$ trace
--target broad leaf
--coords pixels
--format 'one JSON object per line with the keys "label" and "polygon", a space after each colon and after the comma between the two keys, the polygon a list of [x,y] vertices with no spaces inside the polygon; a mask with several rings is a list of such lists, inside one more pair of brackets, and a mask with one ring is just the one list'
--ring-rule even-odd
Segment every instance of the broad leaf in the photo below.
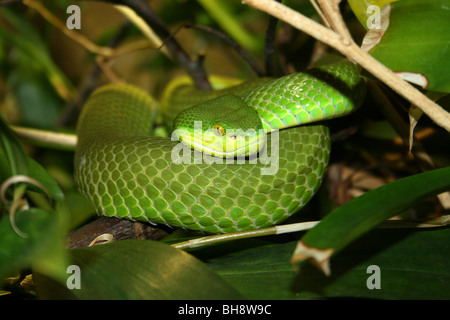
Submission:
{"label": "broad leaf", "polygon": [[[79,267],[80,273],[81,289],[73,289],[70,294],[80,299],[219,299],[237,299],[241,298],[238,292],[204,264],[189,254],[159,242],[136,240],[126,240],[85,248],[75,249],[69,252],[71,259],[71,264]],[[63,287],[38,276],[38,293],[41,298],[60,298]]]}
{"label": "broad leaf", "polygon": [[[322,298],[360,298],[383,299],[450,299],[450,261],[447,253],[450,249],[450,230],[446,228],[428,230],[396,229],[382,229],[374,230],[346,248],[332,260],[333,274],[328,278],[311,265],[307,265],[296,274],[289,261],[295,245],[294,241],[282,244],[270,245],[256,249],[243,250],[231,257],[220,258],[210,263],[210,267],[226,280],[248,299],[299,299]],[[380,289],[369,289],[379,279]],[[380,268],[378,274],[371,271],[370,265]]]}
{"label": "broad leaf", "polygon": [[13,216],[14,222],[18,229],[26,235],[26,237],[22,237],[16,233],[12,226],[8,216],[3,216],[0,222],[0,282],[6,276],[15,275],[23,269],[32,268],[37,271],[57,279],[62,279],[65,275],[65,256],[63,248],[63,243],[61,225],[61,221],[55,212],[51,212],[36,208],[31,208],[29,210],[18,212]]}
{"label": "broad leaf", "polygon": [[314,228],[307,233],[300,241],[294,255],[293,260],[296,263],[311,259],[315,263],[326,273],[330,272],[328,266],[329,258],[340,251],[351,242],[390,217],[395,215],[419,202],[450,189],[450,167],[446,167],[403,178],[368,192],[338,208],[328,215]]}
{"label": "broad leaf", "polygon": [[[405,0],[390,3],[391,9],[390,13],[387,17],[382,16],[381,19],[389,19],[388,28],[377,45],[371,50],[370,54],[395,72],[400,72],[405,79],[416,79],[412,81],[429,90],[441,92],[450,92],[450,79],[448,75],[450,71],[450,45],[450,9],[450,0]],[[349,1],[363,26],[367,28],[366,22],[369,17],[378,13],[369,9],[368,5],[376,5],[380,10],[388,1],[365,1],[363,5],[361,1]],[[380,21],[381,26],[387,21]]]}

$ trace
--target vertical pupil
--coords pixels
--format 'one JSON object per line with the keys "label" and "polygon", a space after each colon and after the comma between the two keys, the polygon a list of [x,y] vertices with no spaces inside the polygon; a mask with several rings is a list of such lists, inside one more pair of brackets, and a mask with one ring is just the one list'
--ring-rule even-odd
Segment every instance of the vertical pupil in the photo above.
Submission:
{"label": "vertical pupil", "polygon": [[215,127],[217,134],[222,136],[223,134],[224,136],[224,131],[222,127],[218,125],[215,125]]}

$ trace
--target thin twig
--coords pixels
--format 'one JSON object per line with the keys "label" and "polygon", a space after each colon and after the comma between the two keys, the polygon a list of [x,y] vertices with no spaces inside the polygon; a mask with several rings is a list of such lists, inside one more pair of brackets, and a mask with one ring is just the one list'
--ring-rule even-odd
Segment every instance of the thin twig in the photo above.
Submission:
{"label": "thin twig", "polygon": [[60,133],[52,131],[48,131],[39,129],[26,128],[18,126],[11,126],[11,129],[21,138],[52,145],[65,148],[74,149],[76,145],[77,141],[77,136],[74,134]]}
{"label": "thin twig", "polygon": [[[230,233],[207,236],[202,237],[173,244],[172,246],[178,249],[190,249],[202,247],[213,244],[242,239],[259,237],[263,236],[274,235],[306,231],[311,229],[317,225],[321,221],[309,221],[307,222],[303,222],[269,227],[260,229]],[[388,220],[380,224],[377,228],[430,228],[446,226],[450,221],[450,215],[444,215],[436,218],[420,220]]]}
{"label": "thin twig", "polygon": [[450,132],[450,114],[437,104],[429,99],[413,86],[402,79],[391,70],[382,64],[367,53],[360,49],[358,45],[352,41],[349,43],[343,40],[342,36],[318,23],[308,18],[284,5],[272,0],[243,0],[242,2],[276,17],[285,22],[334,48],[349,59],[360,65],[377,78],[413,104],[419,108],[440,126]]}
{"label": "thin twig", "polygon": [[165,46],[163,46],[162,40],[158,36],[141,17],[137,15],[135,11],[126,6],[120,5],[116,5],[115,8],[119,11],[131,21],[145,36],[149,40],[155,48],[160,48],[162,52],[170,58],[170,54]]}
{"label": "thin twig", "polygon": [[322,21],[322,22],[326,27],[331,28],[331,26],[328,20],[322,11],[319,5],[318,5],[316,0],[310,0],[310,2],[314,8],[315,10],[318,14]]}
{"label": "thin twig", "polygon": [[224,41],[234,49],[249,65],[256,74],[260,77],[264,76],[264,72],[252,58],[245,49],[232,39],[228,35],[224,33],[209,27],[192,24],[185,24],[176,31],[177,33],[182,27],[190,28],[202,31],[212,35]]}
{"label": "thin twig", "polygon": [[110,83],[118,83],[122,82],[122,81],[118,75],[113,71],[109,63],[109,61],[107,57],[101,56],[97,56],[95,59],[97,64],[100,68]]}
{"label": "thin twig", "polygon": [[[66,126],[71,123],[73,120],[78,118],[79,111],[81,110],[82,106],[88,97],[91,93],[98,85],[98,79],[101,74],[102,70],[98,64],[94,64],[90,71],[81,84],[76,100],[72,100],[66,108],[66,110],[63,114],[58,121],[58,126]],[[113,57],[116,57],[121,54],[122,54],[121,50],[115,48],[122,42],[122,41],[126,36],[132,24],[127,20],[125,21],[118,29],[118,30],[107,44],[107,47],[111,48],[115,52]]]}
{"label": "thin twig", "polygon": [[208,80],[208,78],[202,64],[202,56],[195,60],[191,59],[184,49],[181,46],[171,35],[164,23],[153,11],[146,1],[138,0],[90,0],[93,1],[98,1],[105,2],[117,5],[124,5],[135,11],[150,27],[161,39],[167,48],[174,60],[178,62],[183,67],[193,80],[195,85],[198,89],[203,89],[207,90],[212,88]]}
{"label": "thin twig", "polygon": [[[265,64],[266,76],[274,76],[275,73],[274,68],[274,56],[275,48],[276,28],[279,20],[272,16],[270,16],[268,25],[266,30],[265,37],[264,53],[265,57]],[[275,0],[279,2],[282,0]]]}
{"label": "thin twig", "polygon": [[83,35],[73,30],[67,28],[65,24],[48,10],[41,2],[34,0],[24,0],[23,3],[30,7],[39,12],[39,14],[58,29],[68,36],[68,37],[77,42],[90,51],[94,53],[106,56],[110,56],[112,54],[112,50],[106,47],[102,47],[97,45]]}
{"label": "thin twig", "polygon": [[145,239],[158,241],[168,235],[172,230],[167,227],[159,225],[155,226],[143,222],[133,221],[102,216],[90,222],[83,225],[69,233],[67,237],[66,244],[67,248],[71,249],[83,247],[87,247],[93,240],[93,239],[105,234],[109,234],[113,236],[114,241],[118,241],[128,239]]}
{"label": "thin twig", "polygon": [[308,230],[317,225],[318,221],[313,221],[309,222],[304,222],[285,225],[275,226],[253,230],[243,231],[236,232],[216,235],[208,236],[203,237],[174,244],[172,246],[179,249],[184,249],[195,248],[205,246],[211,244],[215,244],[219,243],[233,240],[257,237],[271,235],[276,235],[295,232],[303,231]]}
{"label": "thin twig", "polygon": [[[388,121],[392,123],[392,127],[396,130],[402,140],[404,145],[408,145],[410,143],[409,130],[409,126],[393,106],[391,102],[380,87],[375,81],[369,80],[368,83],[368,90],[372,93],[371,96],[378,102],[377,105],[381,112]],[[419,139],[416,138],[414,145],[410,145],[410,150],[422,171],[427,171],[435,169],[437,168],[432,158],[428,154]],[[437,198],[443,208],[446,210],[450,209],[450,192],[444,192],[436,196]]]}
{"label": "thin twig", "polygon": [[325,15],[329,26],[337,33],[343,38],[345,44],[352,42],[352,37],[340,13],[339,6],[340,0],[317,0],[317,1],[322,9],[323,14]]}

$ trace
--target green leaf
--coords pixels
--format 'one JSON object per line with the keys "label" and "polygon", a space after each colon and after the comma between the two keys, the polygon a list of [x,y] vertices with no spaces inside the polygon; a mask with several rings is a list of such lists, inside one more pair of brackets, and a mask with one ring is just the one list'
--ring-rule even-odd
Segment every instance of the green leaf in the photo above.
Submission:
{"label": "green leaf", "polygon": [[363,27],[367,29],[367,23],[368,17],[374,13],[369,7],[370,6],[377,6],[380,10],[386,5],[390,3],[399,0],[368,0],[364,1],[356,0],[348,0],[348,2],[352,10],[359,21]]}
{"label": "green leaf", "polygon": [[[60,187],[57,183],[43,167],[37,162],[33,159],[25,155],[25,160],[20,160],[25,162],[28,171],[27,176],[39,182],[45,189],[45,190],[51,198],[57,201],[60,201],[64,199],[64,194]],[[0,181],[3,181],[8,178],[19,173],[14,173],[11,166],[9,161],[4,152],[0,148]],[[28,186],[30,190],[42,193],[45,191],[40,188],[41,187],[30,184]],[[19,161],[13,159],[14,163],[19,163]],[[16,168],[18,165],[16,164]]]}
{"label": "green leaf", "polygon": [[44,78],[50,82],[58,94],[63,98],[68,98],[75,90],[65,75],[53,61],[46,44],[42,40],[32,24],[28,20],[17,14],[7,8],[0,8],[0,17],[6,20],[8,24],[12,27],[13,31],[4,28],[0,28],[0,36],[15,47],[27,60],[29,68],[33,68],[40,71]]}
{"label": "green leaf", "polygon": [[[333,259],[333,273],[328,278],[311,265],[305,265],[298,274],[294,272],[290,263],[290,257],[296,245],[295,241],[252,249],[243,250],[231,257],[220,258],[207,264],[248,299],[300,299],[323,298],[359,298],[382,299],[450,299],[450,262],[447,253],[450,249],[450,228],[441,228],[431,230],[381,229],[373,230],[358,241],[347,247]],[[368,289],[367,284],[372,273],[368,273],[368,268],[373,265],[380,267],[380,289]]]}
{"label": "green leaf", "polygon": [[[450,55],[450,9],[450,0],[409,0],[391,2],[391,11],[388,17],[381,17],[381,19],[389,19],[389,26],[379,42],[370,52],[370,54],[395,72],[403,72],[415,75],[418,80],[413,81],[429,90],[450,93],[450,59],[447,59]],[[363,9],[369,4],[365,1],[351,1],[353,10],[364,27],[369,16]],[[381,9],[387,1],[368,1]]]}
{"label": "green leaf", "polygon": [[15,69],[10,74],[8,78],[8,84],[20,110],[21,117],[20,121],[23,126],[36,128],[53,129],[63,107],[64,102],[58,95],[52,87],[45,73],[40,70],[36,70],[30,67],[29,62],[29,58],[22,54],[18,54],[14,63]]}
{"label": "green leaf", "polygon": [[16,274],[23,269],[32,267],[41,273],[57,279],[63,279],[65,276],[65,253],[63,245],[61,222],[58,216],[55,212],[51,212],[36,208],[32,208],[25,211],[17,212],[13,218],[16,225],[19,230],[27,235],[26,239],[17,234],[11,225],[10,220],[8,216],[3,216],[0,222],[0,282],[7,276]]}
{"label": "green leaf", "polygon": [[6,175],[3,170],[0,170],[0,178],[3,172],[4,178],[14,175],[19,175],[17,174],[26,175],[28,172],[28,166],[27,157],[18,141],[17,137],[11,130],[5,122],[2,116],[0,114],[0,162],[2,161],[9,166],[10,172]]}
{"label": "green leaf", "polygon": [[[33,179],[37,180],[40,184],[44,186],[50,197],[55,200],[63,200],[64,195],[61,189],[54,179],[50,175],[39,163],[26,155],[15,134],[4,121],[0,114],[0,181],[3,181],[10,177],[17,175],[25,175]],[[36,186],[30,185],[30,189],[41,193],[43,190]]]}
{"label": "green leaf", "polygon": [[[231,287],[220,277],[200,261],[189,254],[159,242],[136,240],[126,240],[85,248],[75,249],[69,252],[72,264],[80,268],[81,289],[75,289],[70,292],[79,299],[237,299],[242,298],[236,290]],[[38,284],[38,293],[41,298],[59,298],[55,284],[39,277]]]}
{"label": "green leaf", "polygon": [[350,243],[388,218],[395,215],[419,202],[450,189],[450,167],[425,172],[401,179],[370,191],[338,208],[328,215],[314,228],[307,233],[298,244],[293,260],[300,262],[311,259],[326,273],[329,273],[328,264],[330,256],[337,253]]}

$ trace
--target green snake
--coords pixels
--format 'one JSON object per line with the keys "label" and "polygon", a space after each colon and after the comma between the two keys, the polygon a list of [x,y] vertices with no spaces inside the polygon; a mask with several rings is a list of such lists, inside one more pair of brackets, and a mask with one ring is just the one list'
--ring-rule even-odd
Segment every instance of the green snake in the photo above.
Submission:
{"label": "green snake", "polygon": [[[365,82],[359,75],[355,65],[347,61],[285,76],[277,79],[260,79],[218,91],[200,91],[186,85],[175,87],[165,97],[165,115],[174,125],[174,132],[181,131],[170,138],[150,136],[157,106],[156,101],[140,88],[127,84],[108,84],[93,92],[86,103],[80,116],[77,128],[78,140],[75,156],[75,179],[79,190],[91,200],[101,215],[162,224],[210,233],[224,233],[261,228],[278,224],[301,209],[312,197],[319,188],[329,160],[330,140],[328,128],[322,124],[309,124],[350,113],[360,105],[365,95]],[[243,145],[247,147],[251,144],[256,146],[248,152],[232,153]],[[200,135],[191,133],[200,120]],[[212,136],[219,142],[214,146],[209,145]],[[232,144],[239,139],[243,144]],[[255,137],[254,133],[267,132]],[[183,141],[175,141],[174,137]]]}

